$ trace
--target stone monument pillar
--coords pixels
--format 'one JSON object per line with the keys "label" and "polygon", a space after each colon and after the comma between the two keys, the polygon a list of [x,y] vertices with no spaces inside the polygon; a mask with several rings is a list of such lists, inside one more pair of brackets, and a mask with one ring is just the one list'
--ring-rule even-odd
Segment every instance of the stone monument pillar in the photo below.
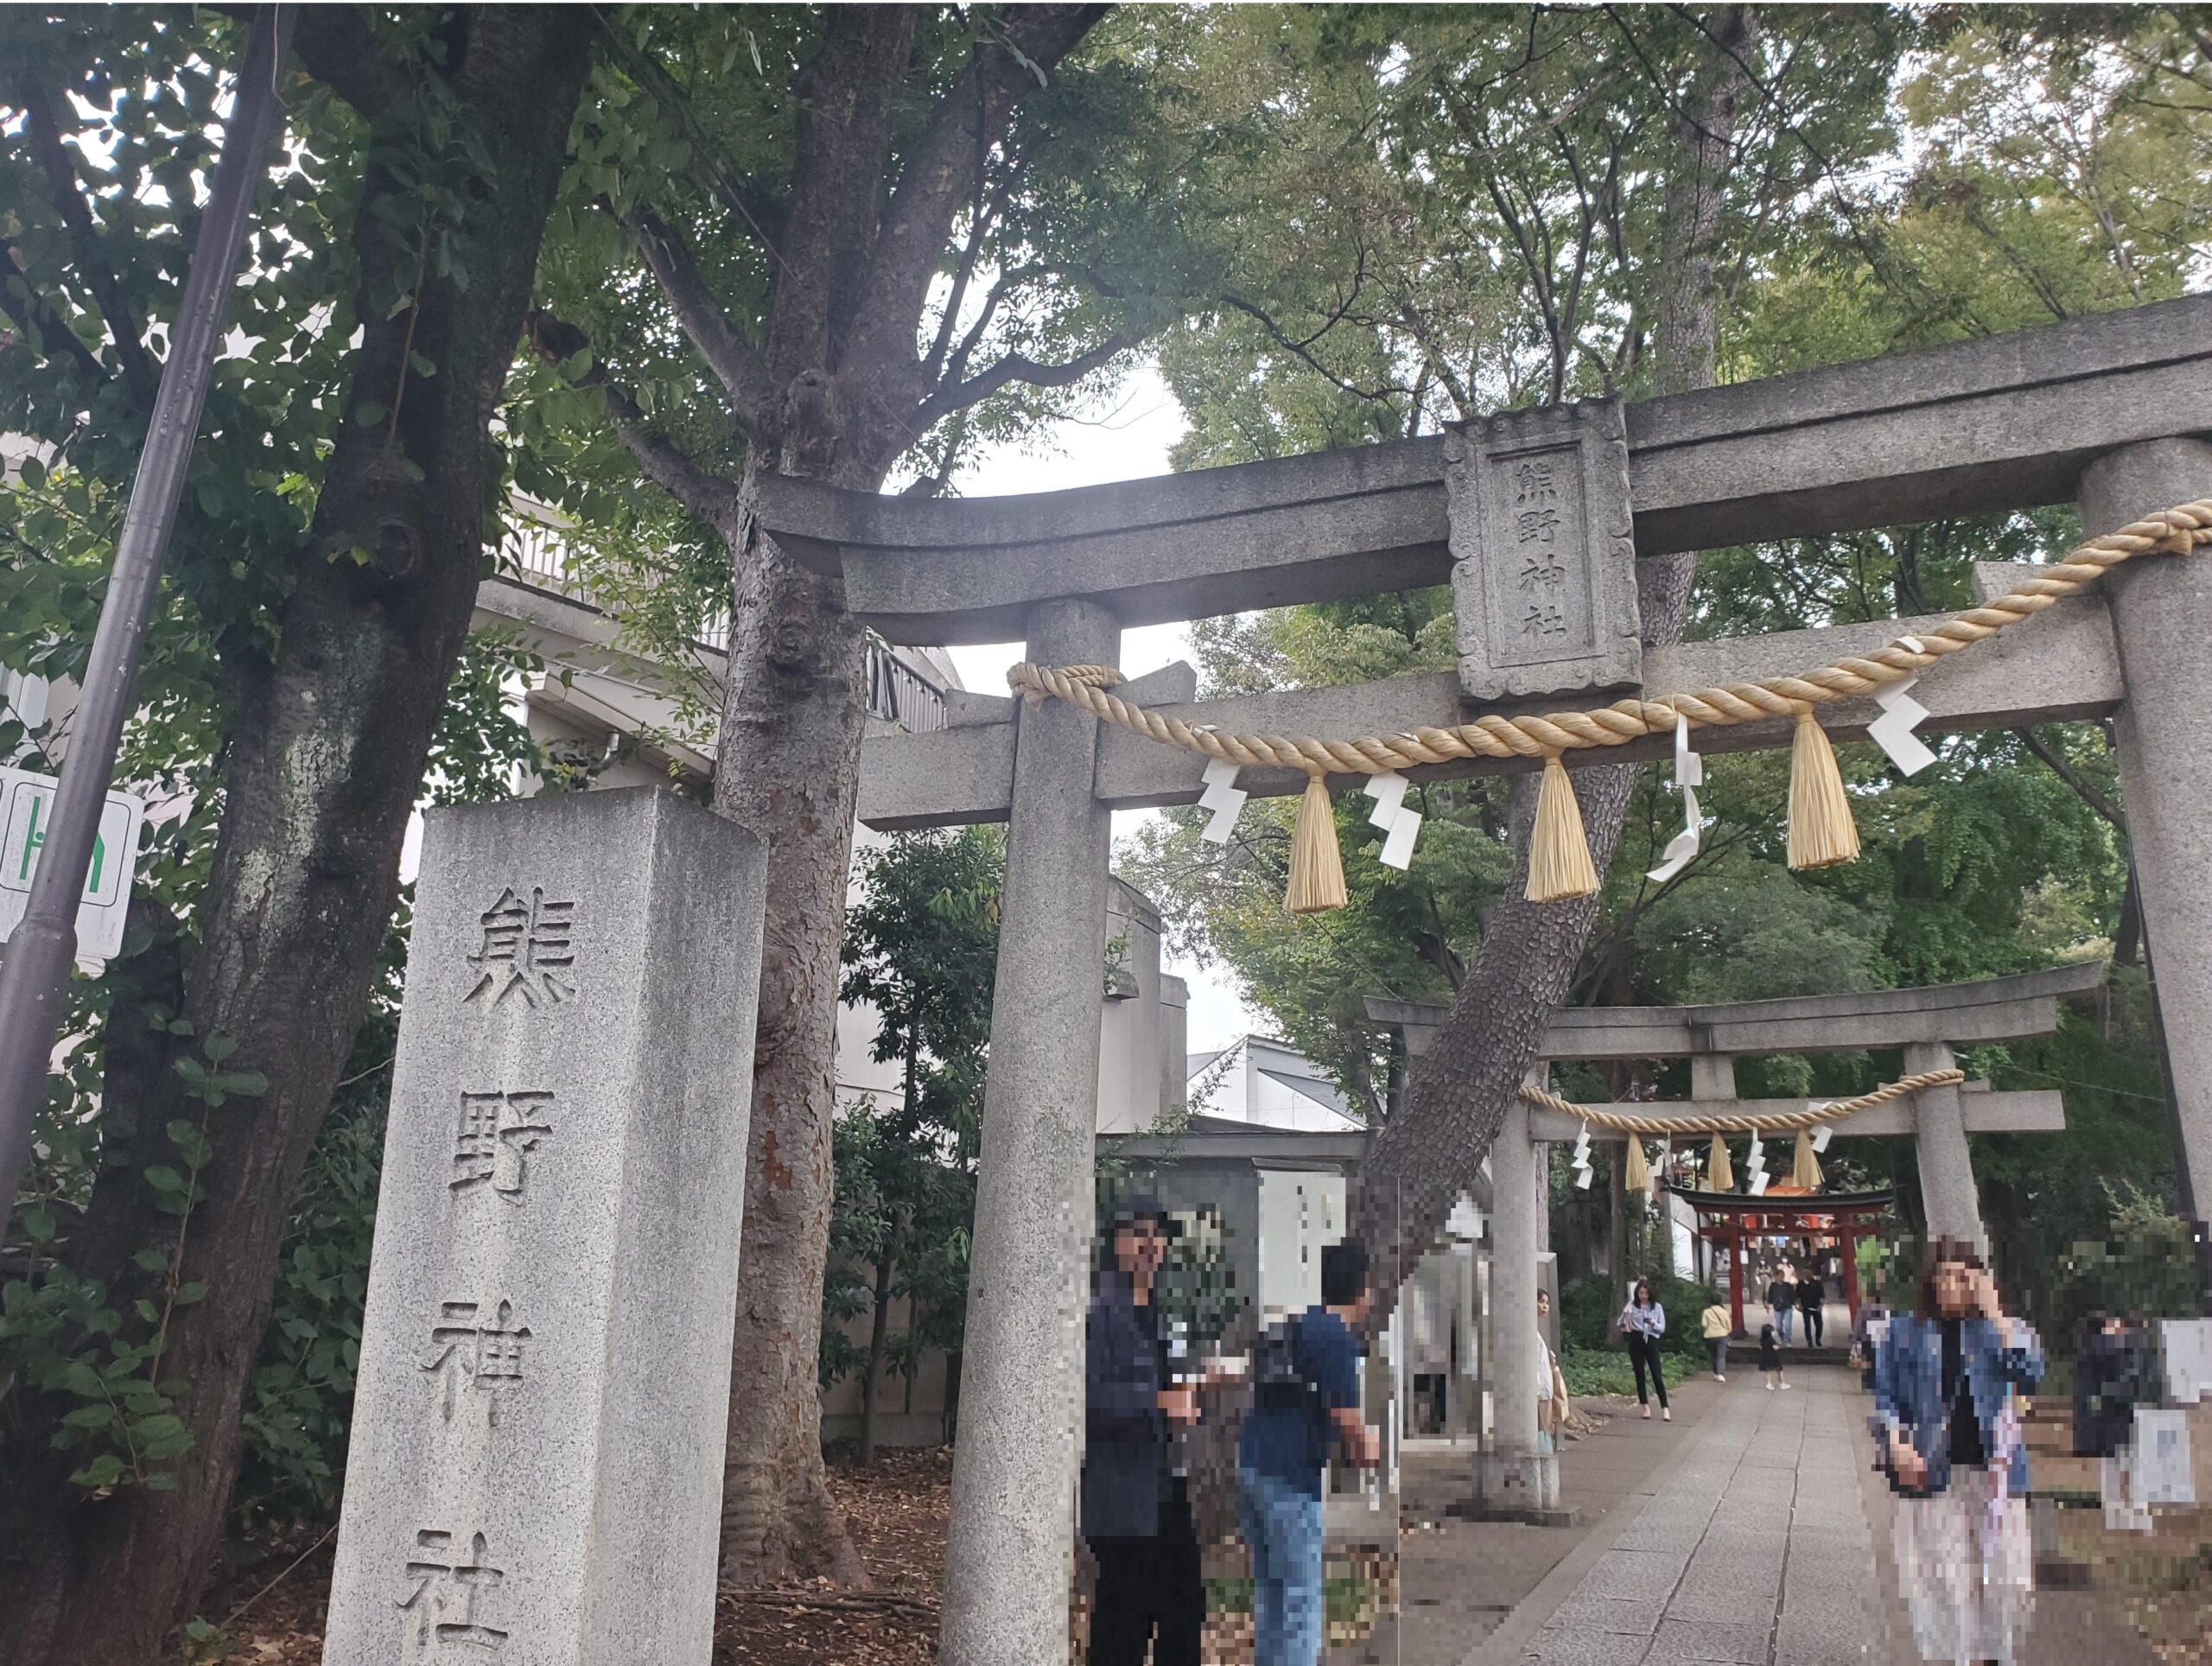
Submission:
{"label": "stone monument pillar", "polygon": [[1491,1314],[1491,1358],[1485,1369],[1494,1410],[1491,1439],[1477,1459],[1476,1512],[1487,1519],[1532,1519],[1558,1509],[1557,1456],[1539,1453],[1536,1196],[1528,1105],[1515,1098],[1491,1148],[1492,1209]]}
{"label": "stone monument pillar", "polygon": [[[1065,702],[1020,709],[981,1150],[940,1648],[945,1666],[1049,1666],[1066,1661],[1089,1275],[1109,838],[1109,814],[1093,797],[1098,721]],[[1116,664],[1121,629],[1111,614],[1094,602],[1068,599],[1039,605],[1027,632],[1029,658],[1042,664]]]}
{"label": "stone monument pillar", "polygon": [[[2181,1164],[2198,1221],[2212,1216],[2212,748],[2202,718],[2206,675],[2212,663],[2212,552],[2176,556],[2146,556],[2129,563],[2105,579],[2125,683],[2125,701],[2115,724],[2120,779],[2179,1126]],[[2101,457],[2086,469],[2078,491],[2083,534],[2091,537],[2116,529],[2143,515],[2212,494],[2212,443],[2174,437],[2138,444]]]}
{"label": "stone monument pillar", "polygon": [[429,811],[394,1077],[324,1661],[334,1666],[476,1659],[507,1666],[706,1665],[709,1657],[765,881],[763,850],[747,831],[664,791],[643,788]]}
{"label": "stone monument pillar", "polygon": [[[1986,1250],[1965,1127],[1961,1088],[1956,1084],[1920,1091],[1913,1095],[1916,1131],[1916,1160],[1929,1234],[1969,1242]],[[1946,1043],[1912,1043],[1904,1047],[1904,1069],[1909,1076],[1951,1069],[1957,1064],[1952,1048]]]}

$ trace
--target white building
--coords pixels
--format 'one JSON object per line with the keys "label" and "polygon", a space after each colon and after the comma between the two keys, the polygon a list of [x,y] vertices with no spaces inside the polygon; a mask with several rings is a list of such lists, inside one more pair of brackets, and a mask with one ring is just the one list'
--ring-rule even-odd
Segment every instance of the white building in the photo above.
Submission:
{"label": "white building", "polygon": [[1189,1054],[1185,1069],[1192,1111],[1217,1122],[1308,1133],[1357,1132],[1365,1125],[1342,1093],[1304,1056],[1283,1042],[1249,1033],[1220,1050]]}

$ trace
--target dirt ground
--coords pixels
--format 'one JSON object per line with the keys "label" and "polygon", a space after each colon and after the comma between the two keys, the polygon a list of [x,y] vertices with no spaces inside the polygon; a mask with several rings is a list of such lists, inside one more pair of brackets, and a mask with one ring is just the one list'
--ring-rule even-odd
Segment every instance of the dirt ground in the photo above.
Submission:
{"label": "dirt ground", "polygon": [[[718,1600],[715,1666],[925,1666],[931,1659],[944,1559],[950,1468],[950,1449],[887,1452],[872,1471],[833,1465],[830,1482],[876,1588],[868,1595],[849,1596],[817,1587],[722,1595]],[[327,1538],[311,1547],[284,1545],[238,1570],[211,1594],[204,1612],[219,1625],[217,1637],[187,1660],[242,1662],[247,1666],[315,1666],[321,1658],[321,1629],[328,1596],[332,1546]]]}

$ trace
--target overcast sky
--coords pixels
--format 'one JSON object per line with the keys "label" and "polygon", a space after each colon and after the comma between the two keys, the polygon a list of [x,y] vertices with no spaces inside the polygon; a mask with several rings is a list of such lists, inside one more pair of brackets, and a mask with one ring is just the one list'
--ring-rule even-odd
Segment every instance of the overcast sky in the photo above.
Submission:
{"label": "overcast sky", "polygon": [[[1041,492],[1164,474],[1169,471],[1168,449],[1185,432],[1185,421],[1178,404],[1149,363],[1131,376],[1112,398],[1077,418],[1057,422],[1022,448],[1003,447],[981,455],[957,476],[960,494],[969,498]],[[1188,1046],[1192,1052],[1218,1048],[1240,1033],[1266,1027],[1246,1006],[1226,970],[1172,960],[1166,970],[1189,982]],[[1124,633],[1121,669],[1132,678],[1188,656],[1188,632],[1182,624],[1139,627]],[[1006,669],[1025,658],[1021,643],[955,647],[950,652],[967,688],[982,692],[1004,693]],[[1120,811],[1112,817],[1116,843],[1153,811]]]}

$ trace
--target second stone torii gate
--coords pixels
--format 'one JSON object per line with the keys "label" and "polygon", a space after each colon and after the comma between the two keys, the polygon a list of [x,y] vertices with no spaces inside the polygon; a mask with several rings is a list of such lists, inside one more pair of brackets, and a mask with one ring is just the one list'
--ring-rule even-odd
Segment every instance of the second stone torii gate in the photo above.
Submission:
{"label": "second stone torii gate", "polygon": [[[1592,1105],[1596,1112],[1680,1124],[1686,1136],[1718,1119],[1802,1112],[1815,1100],[1743,1100],[1736,1092],[1735,1060],[1760,1055],[1902,1048],[1908,1077],[1954,1070],[1956,1047],[2024,1040],[2056,1028],[2060,999],[2095,990],[2104,979],[2101,962],[1948,985],[1674,1008],[1577,1007],[1555,1013],[1540,1044],[1537,1086],[1554,1062],[1688,1058],[1691,1069],[1690,1101]],[[1538,1408],[1535,1394],[1538,1230],[1548,1189],[1542,1148],[1587,1133],[1592,1141],[1624,1142],[1627,1134],[1516,1100],[1491,1147],[1493,1433],[1477,1463],[1476,1498],[1485,1515],[1543,1519],[1559,1505],[1557,1457],[1538,1451]],[[2056,1090],[1992,1091],[1986,1082],[1926,1088],[1830,1124],[1837,1138],[1910,1135],[1915,1139],[1924,1217],[1931,1234],[1985,1243],[1967,1136],[1969,1132],[2056,1132],[2064,1128],[2063,1100]],[[1413,1060],[1427,1052],[1449,1009],[1433,1004],[1369,998],[1370,1019],[1402,1034]]]}
{"label": "second stone torii gate", "polygon": [[[1943,620],[1904,620],[1628,652],[1622,571],[1633,556],[2078,499],[2093,535],[2212,493],[2212,447],[2191,436],[2212,427],[2212,297],[2195,297],[1936,350],[1669,398],[1504,417],[1444,436],[1027,498],[950,501],[871,497],[777,476],[761,481],[760,521],[788,550],[842,574],[853,613],[893,643],[1027,642],[1029,660],[1054,666],[1116,664],[1123,626],[1457,581],[1461,672],[1191,705],[1192,674],[1179,667],[1117,690],[1122,699],[1234,733],[1382,735],[1465,722],[1465,699],[1549,697],[1540,711],[1639,685],[1647,697],[1800,671],[1935,630]],[[956,703],[945,731],[865,742],[861,817],[878,829],[1011,821],[969,1301],[941,1653],[954,1666],[1046,1666],[1065,1658],[1079,1401],[1109,810],[1195,802],[1205,765],[1068,707],[971,696]],[[2117,715],[2139,875],[2196,1196],[2212,1199],[2212,958],[2193,953],[2212,933],[2212,753],[2197,733],[2202,645],[2212,637],[2212,565],[2149,557],[1920,680],[1931,732]],[[1558,461],[1538,614],[1499,605],[1524,555],[1492,513],[1504,472],[1545,452]],[[1789,745],[1791,723],[1782,718],[1701,733],[1711,751]],[[1872,699],[1823,707],[1827,733],[1853,739],[1880,714]],[[1302,791],[1302,771],[1247,768],[1236,786],[1264,795]],[[1532,768],[1535,759],[1462,760],[1425,775]],[[1659,755],[1669,743],[1657,735],[1606,750],[1609,763]]]}

